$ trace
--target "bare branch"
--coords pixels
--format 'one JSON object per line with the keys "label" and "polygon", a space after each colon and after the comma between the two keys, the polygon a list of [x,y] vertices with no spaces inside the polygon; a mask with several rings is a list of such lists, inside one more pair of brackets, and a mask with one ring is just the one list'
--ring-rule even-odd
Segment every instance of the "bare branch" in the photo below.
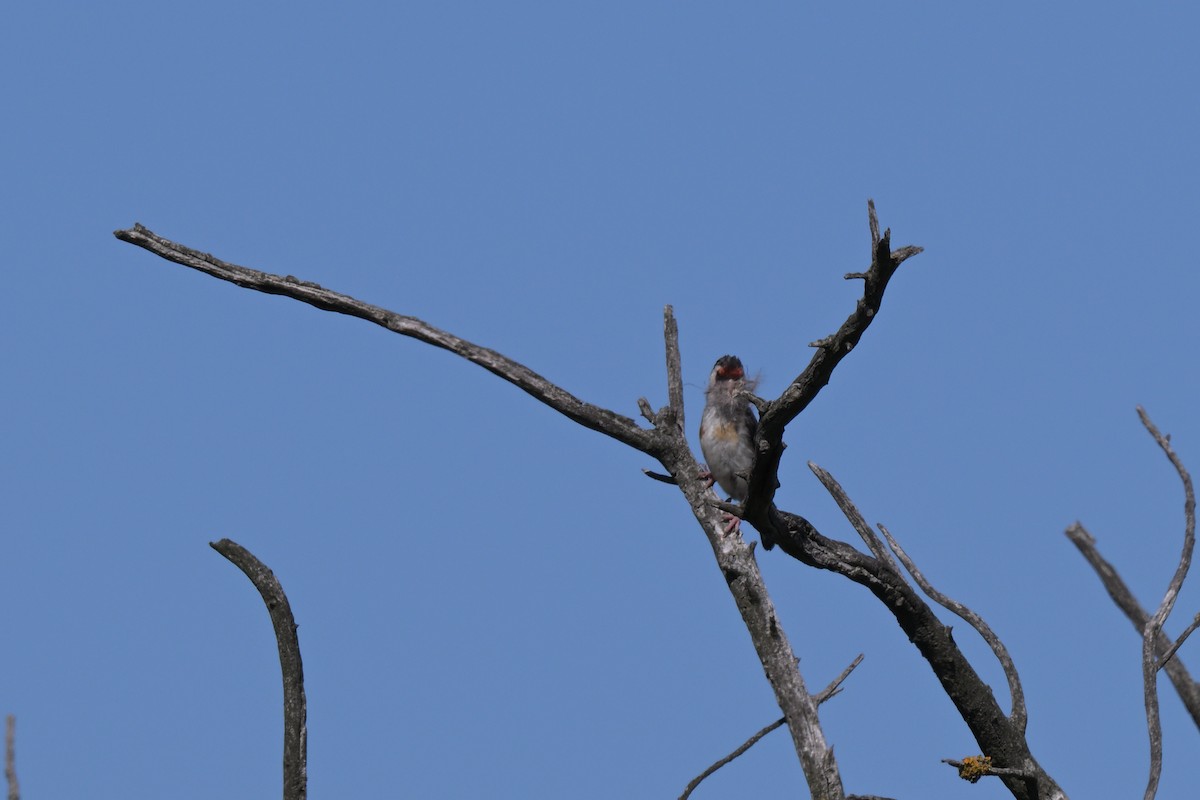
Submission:
{"label": "bare branch", "polygon": [[1190,476],[1170,444],[1169,437],[1162,435],[1141,406],[1137,410],[1140,420],[1174,466],[1183,484],[1185,493],[1185,532],[1183,548],[1178,565],[1158,608],[1146,626],[1143,635],[1142,661],[1143,665],[1144,697],[1151,754],[1149,777],[1143,800],[1155,800],[1162,767],[1162,735],[1157,694],[1157,675],[1159,668],[1155,655],[1157,640],[1170,613],[1174,606],[1190,566],[1195,543],[1195,497]]}
{"label": "bare branch", "polygon": [[863,293],[854,310],[836,332],[814,343],[817,348],[805,370],[761,413],[756,439],[756,460],[750,476],[748,495],[745,504],[748,508],[747,519],[768,521],[778,482],[779,462],[783,452],[782,439],[786,426],[807,407],[829,381],[833,371],[843,358],[856,346],[881,307],[884,292],[891,278],[904,260],[922,251],[920,247],[906,247],[893,253],[890,248],[890,230],[880,236],[873,200],[868,200],[868,206],[872,243],[872,262],[867,272],[863,274]]}
{"label": "bare branch", "polygon": [[960,777],[969,782],[974,783],[984,776],[1014,777],[1025,779],[1032,779],[1036,776],[1024,769],[993,766],[989,757],[985,756],[970,756],[961,760],[951,759],[941,759],[942,763],[949,764],[957,769]]}
{"label": "bare branch", "polygon": [[810,461],[808,466],[823,484],[877,560],[882,564],[888,565],[899,576],[899,571],[882,542],[840,485],[829,472]]}
{"label": "bare branch", "polygon": [[869,226],[872,246],[872,256],[876,251],[880,243],[881,239],[878,219],[873,199],[868,199]]}
{"label": "bare branch", "polygon": [[[1080,522],[1076,522],[1066,529],[1065,534],[1093,568],[1114,603],[1130,621],[1140,636],[1150,621],[1150,615],[1143,608],[1112,565],[1099,552],[1094,538]],[[1159,661],[1196,726],[1200,729],[1200,686],[1193,679],[1181,659],[1169,657],[1172,645],[1169,639],[1160,631],[1156,639],[1156,650]]]}
{"label": "bare branch", "polygon": [[251,581],[262,597],[270,614],[278,645],[283,683],[284,715],[283,800],[305,800],[307,793],[306,758],[307,754],[306,702],[303,686],[303,670],[295,622],[287,597],[272,571],[246,549],[228,538],[209,544],[215,550],[240,569]]}
{"label": "bare branch", "polygon": [[1016,667],[1002,641],[978,614],[934,588],[883,524],[879,524],[879,528],[893,551],[921,589],[932,599],[969,623],[987,643],[1000,663],[1006,677],[1012,704],[1009,717],[1021,732],[1026,731],[1028,714],[1022,687]]}
{"label": "bare branch", "polygon": [[825,739],[817,713],[817,704],[807,690],[795,656],[768,592],[754,555],[754,546],[746,543],[737,529],[726,533],[726,524],[707,481],[701,478],[701,471],[682,431],[661,430],[666,440],[659,460],[676,481],[707,537],[727,586],[735,601],[780,708],[783,712],[812,797],[818,800],[843,800],[844,791],[833,751]]}
{"label": "bare branch", "polygon": [[806,689],[793,652],[781,627],[754,558],[754,549],[744,543],[738,533],[726,534],[720,514],[708,504],[708,491],[681,428],[667,425],[651,430],[639,428],[633,420],[582,401],[515,361],[410,317],[399,315],[292,277],[282,277],[230,264],[160,237],[140,225],[113,235],[169,260],[246,288],[290,297],[322,309],[358,317],[457,354],[498,375],[583,426],[596,430],[655,457],[676,481],[710,541],[719,566],[738,607],[785,717],[814,799],[840,800],[844,795],[836,763],[819,725],[815,705]]}
{"label": "bare branch", "polygon": [[[841,541],[825,537],[802,516],[771,508],[772,519],[763,519],[762,514],[751,522],[756,525],[770,525],[780,536],[777,542],[781,550],[806,564],[838,573],[867,588],[894,617],[901,628],[925,659],[981,748],[999,766],[1023,771],[1021,776],[1002,775],[1001,779],[1017,800],[1062,800],[1066,795],[1049,774],[1039,766],[1022,731],[1018,730],[996,701],[993,691],[981,678],[954,641],[950,631],[910,584],[891,566]],[[1036,776],[1028,780],[1023,777],[1025,771]]]}
{"label": "bare branch", "polygon": [[640,397],[637,402],[638,407],[641,414],[645,419],[653,425],[657,424],[658,418],[652,407],[647,399],[643,397]]}
{"label": "bare branch", "polygon": [[20,800],[20,789],[15,767],[15,716],[10,714],[6,718],[5,757],[5,772],[7,783],[7,800]]}
{"label": "bare branch", "polygon": [[1200,625],[1200,613],[1198,613],[1189,625],[1169,647],[1165,653],[1160,654],[1158,658],[1160,669],[1164,668],[1169,661],[1173,658],[1178,650],[1187,639]]}
{"label": "bare branch", "polygon": [[141,247],[163,258],[248,289],[292,298],[321,309],[364,319],[399,334],[411,337],[459,355],[513,384],[538,400],[589,429],[596,430],[644,452],[652,453],[654,441],[653,432],[638,427],[634,420],[582,401],[523,365],[493,350],[482,347],[434,327],[414,317],[401,315],[291,276],[284,277],[235,265],[161,237],[138,223],[133,228],[113,232],[118,239]]}
{"label": "bare branch", "polygon": [[781,718],[761,729],[740,746],[728,755],[720,759],[705,770],[688,784],[684,791],[680,796],[679,800],[686,800],[698,786],[701,782],[721,768],[749,750],[752,746],[769,733],[785,724],[787,718]]}
{"label": "bare branch", "polygon": [[664,335],[669,407],[674,416],[674,422],[680,431],[685,430],[684,402],[678,327],[671,305],[665,305],[664,310]]}
{"label": "bare branch", "polygon": [[678,482],[673,476],[667,475],[644,468],[641,470],[647,477],[660,482],[677,486]]}
{"label": "bare branch", "polygon": [[814,695],[814,701],[819,705],[825,702],[840,693],[841,686],[853,671],[863,660],[864,654],[860,653],[834,680],[821,691]]}

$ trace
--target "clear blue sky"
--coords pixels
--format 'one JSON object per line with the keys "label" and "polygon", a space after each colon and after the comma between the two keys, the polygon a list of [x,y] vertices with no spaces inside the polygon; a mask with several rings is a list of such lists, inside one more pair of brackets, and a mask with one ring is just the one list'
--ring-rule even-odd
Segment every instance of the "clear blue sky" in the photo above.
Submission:
{"label": "clear blue sky", "polygon": [[[851,309],[860,286],[840,277],[867,265],[866,198],[873,197],[896,243],[928,248],[896,277],[876,325],[789,433],[779,501],[843,540],[854,534],[804,464],[811,458],[838,477],[870,520],[885,522],[941,589],[979,610],[1008,643],[1026,681],[1033,751],[1073,797],[1141,797],[1147,762],[1137,638],[1061,531],[1079,517],[1146,604],[1156,603],[1175,566],[1183,533],[1180,483],[1133,413],[1140,402],[1200,473],[1197,361],[1198,11],[1104,3],[995,5],[619,3],[115,3],[12,4],[0,33],[4,370],[0,710],[17,714],[19,771],[27,798],[264,798],[280,791],[279,667],[266,611],[248,581],[206,545],[228,535],[267,561],[285,585],[299,621],[309,696],[311,797],[664,798],[779,713],[707,544],[677,492],[641,476],[648,459],[572,424],[471,364],[360,322],[216,282],[116,241],[110,231],[139,221],[162,235],[246,265],[305,278],[448,329],[522,361],[581,397],[635,417],[638,396],[665,403],[660,309],[676,306],[693,432],[712,360],[736,352],[774,396]],[[1005,798],[998,783],[961,784],[939,760],[978,752],[929,670],[883,609],[860,588],[774,553],[759,558],[809,684],[820,688],[861,651],[867,659],[822,716],[849,790],[905,798]],[[805,797],[787,734],[779,731],[709,781],[696,798]],[[1166,766],[1160,798],[1191,798],[1200,779],[1196,730],[1164,687]],[[1007,703],[999,669],[964,624],[955,634]],[[1177,632],[1200,604],[1198,575],[1168,629]],[[1200,640],[1181,652],[1200,674]]]}

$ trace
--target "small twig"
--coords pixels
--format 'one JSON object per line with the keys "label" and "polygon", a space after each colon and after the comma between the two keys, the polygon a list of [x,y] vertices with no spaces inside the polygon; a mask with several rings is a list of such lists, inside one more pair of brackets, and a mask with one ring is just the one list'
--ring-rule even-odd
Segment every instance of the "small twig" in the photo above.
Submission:
{"label": "small twig", "polygon": [[283,681],[284,717],[283,800],[306,800],[306,757],[307,741],[306,718],[306,701],[303,686],[303,670],[295,623],[286,594],[271,570],[246,549],[228,538],[209,544],[215,550],[240,569],[250,580],[263,598],[269,612],[277,640]]}
{"label": "small twig", "polygon": [[842,685],[856,667],[861,663],[864,658],[864,654],[860,653],[833,681],[822,690],[813,696],[814,701],[819,705],[825,702],[840,693]]}
{"label": "small twig", "polygon": [[15,767],[15,715],[9,714],[6,718],[5,759],[5,773],[8,787],[7,794],[8,800],[20,800],[20,789]]}
{"label": "small twig", "polygon": [[[1096,573],[1113,602],[1131,623],[1140,636],[1151,618],[1141,605],[1110,562],[1101,555],[1096,545],[1096,540],[1078,520],[1066,529],[1065,534],[1076,547]],[[1162,667],[1167,673],[1176,691],[1196,726],[1200,729],[1200,685],[1195,682],[1180,658],[1167,658],[1166,654],[1171,648],[1171,641],[1160,631],[1157,638],[1156,647]]]}
{"label": "small twig", "polygon": [[724,766],[743,754],[762,738],[769,733],[785,724],[786,718],[781,718],[763,728],[752,736],[744,743],[728,755],[714,763],[689,783],[678,800],[686,800],[702,781]]}
{"label": "small twig", "polygon": [[[709,776],[744,753],[767,734],[784,724],[785,718],[780,719],[763,728],[730,754],[717,761],[698,776],[688,785],[679,800],[686,800],[700,783]],[[829,685],[812,697],[815,704],[819,705],[839,693],[841,685],[849,676],[854,669],[862,662],[864,655],[860,653]]]}
{"label": "small twig", "polygon": [[956,768],[963,779],[973,783],[977,782],[982,776],[1005,776],[1032,779],[1036,777],[1032,772],[1017,768],[991,766],[991,758],[984,756],[971,756],[962,760],[950,759],[941,759],[941,761]]}
{"label": "small twig", "polygon": [[905,551],[889,532],[885,525],[879,524],[879,528],[893,551],[917,584],[930,598],[969,623],[987,643],[1000,663],[1006,677],[1011,699],[1010,720],[1023,734],[1027,726],[1027,709],[1019,676],[1013,660],[1002,641],[981,617],[963,604],[947,596],[932,586]]}
{"label": "small twig", "polygon": [[1144,800],[1153,800],[1156,795],[1162,768],[1162,735],[1157,694],[1157,674],[1160,667],[1155,658],[1157,640],[1174,605],[1189,570],[1195,543],[1195,496],[1190,476],[1170,444],[1169,437],[1162,434],[1150,419],[1142,406],[1137,406],[1137,412],[1143,424],[1174,466],[1184,486],[1185,494],[1185,536],[1179,563],[1157,610],[1146,626],[1143,635],[1142,659],[1147,726],[1151,752],[1150,770]]}
{"label": "small twig", "polygon": [[732,515],[740,519],[743,518],[743,507],[739,504],[728,501],[723,501],[718,498],[710,500],[710,505],[724,512]]}
{"label": "small twig", "polygon": [[1166,652],[1159,655],[1159,669],[1164,668],[1191,634],[1200,626],[1200,613],[1198,613],[1189,625],[1177,639],[1168,647]]}
{"label": "small twig", "polygon": [[664,307],[664,335],[669,407],[674,416],[675,425],[679,431],[683,431],[685,427],[683,388],[678,326],[673,311],[673,307],[669,304]]}
{"label": "small twig", "polygon": [[641,396],[637,401],[638,408],[642,416],[653,425],[658,423],[658,418],[652,407],[647,399]]}
{"label": "small twig", "polygon": [[656,472],[649,469],[643,468],[642,471],[647,477],[657,481],[673,485],[678,485],[677,479],[673,476]]}
{"label": "small twig", "polygon": [[881,239],[878,219],[873,199],[868,199],[869,226],[870,230],[872,245],[872,255],[874,255],[879,245]]}

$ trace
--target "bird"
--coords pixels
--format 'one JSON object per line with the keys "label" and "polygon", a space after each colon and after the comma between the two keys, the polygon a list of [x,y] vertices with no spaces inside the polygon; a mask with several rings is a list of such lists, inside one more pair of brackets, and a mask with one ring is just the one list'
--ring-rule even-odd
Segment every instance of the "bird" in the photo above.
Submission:
{"label": "bird", "polygon": [[[699,434],[702,453],[707,463],[707,477],[719,485],[729,496],[730,501],[745,502],[748,492],[748,477],[754,461],[754,438],[759,422],[745,393],[753,391],[757,383],[756,379],[747,380],[742,362],[734,355],[724,355],[716,361],[710,374]],[[740,520],[732,515],[727,515],[727,533],[739,528]],[[764,549],[771,550],[775,543],[764,535],[762,541]]]}

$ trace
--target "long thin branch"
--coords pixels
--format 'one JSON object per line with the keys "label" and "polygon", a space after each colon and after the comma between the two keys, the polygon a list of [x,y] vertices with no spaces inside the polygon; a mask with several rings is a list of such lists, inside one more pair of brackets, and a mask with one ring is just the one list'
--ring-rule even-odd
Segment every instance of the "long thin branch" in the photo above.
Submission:
{"label": "long thin branch", "polygon": [[20,790],[15,765],[15,716],[10,714],[6,718],[5,753],[5,772],[7,783],[7,800],[20,800]]}
{"label": "long thin branch", "polygon": [[[1078,520],[1066,529],[1065,535],[1077,548],[1096,573],[1113,602],[1132,624],[1139,636],[1143,634],[1151,616],[1140,604],[1113,565],[1100,554],[1094,537]],[[1156,638],[1156,654],[1195,725],[1200,729],[1200,685],[1194,680],[1180,658],[1170,656],[1172,643],[1161,630]]]}
{"label": "long thin branch", "polygon": [[639,427],[632,419],[582,401],[523,365],[493,350],[480,346],[430,325],[417,318],[398,314],[291,276],[284,277],[236,265],[161,237],[139,224],[130,229],[113,231],[116,238],[138,246],[165,259],[248,289],[292,298],[321,309],[364,319],[399,334],[411,337],[457,354],[515,385],[535,398],[585,427],[596,430],[644,452],[652,453],[653,432]]}
{"label": "long thin branch", "polygon": [[270,615],[278,645],[283,683],[284,711],[283,800],[305,800],[307,792],[306,758],[307,754],[306,702],[303,684],[303,668],[294,618],[286,594],[271,570],[246,549],[229,539],[223,539],[209,545],[236,566],[249,578],[264,600]]}
{"label": "long thin branch", "polygon": [[1169,437],[1163,435],[1149,418],[1143,408],[1139,406],[1137,412],[1142,422],[1177,471],[1185,489],[1185,536],[1179,563],[1160,604],[1144,630],[1142,659],[1147,726],[1151,752],[1150,770],[1144,800],[1155,800],[1162,767],[1162,734],[1157,695],[1157,674],[1160,667],[1155,657],[1156,644],[1167,618],[1172,611],[1189,569],[1195,544],[1195,496],[1190,476],[1170,444]]}
{"label": "long thin branch", "polygon": [[786,718],[781,718],[761,729],[728,755],[718,760],[690,782],[680,796],[678,800],[687,800],[702,781],[747,751],[767,734],[780,727],[786,722]]}
{"label": "long thin branch", "polygon": [[883,524],[878,524],[880,529],[894,553],[926,595],[970,624],[987,643],[1000,663],[1007,680],[1012,704],[1009,716],[1015,726],[1022,732],[1026,731],[1028,714],[1022,687],[1016,667],[1004,644],[985,621],[978,614],[959,602],[938,591],[927,579]]}

